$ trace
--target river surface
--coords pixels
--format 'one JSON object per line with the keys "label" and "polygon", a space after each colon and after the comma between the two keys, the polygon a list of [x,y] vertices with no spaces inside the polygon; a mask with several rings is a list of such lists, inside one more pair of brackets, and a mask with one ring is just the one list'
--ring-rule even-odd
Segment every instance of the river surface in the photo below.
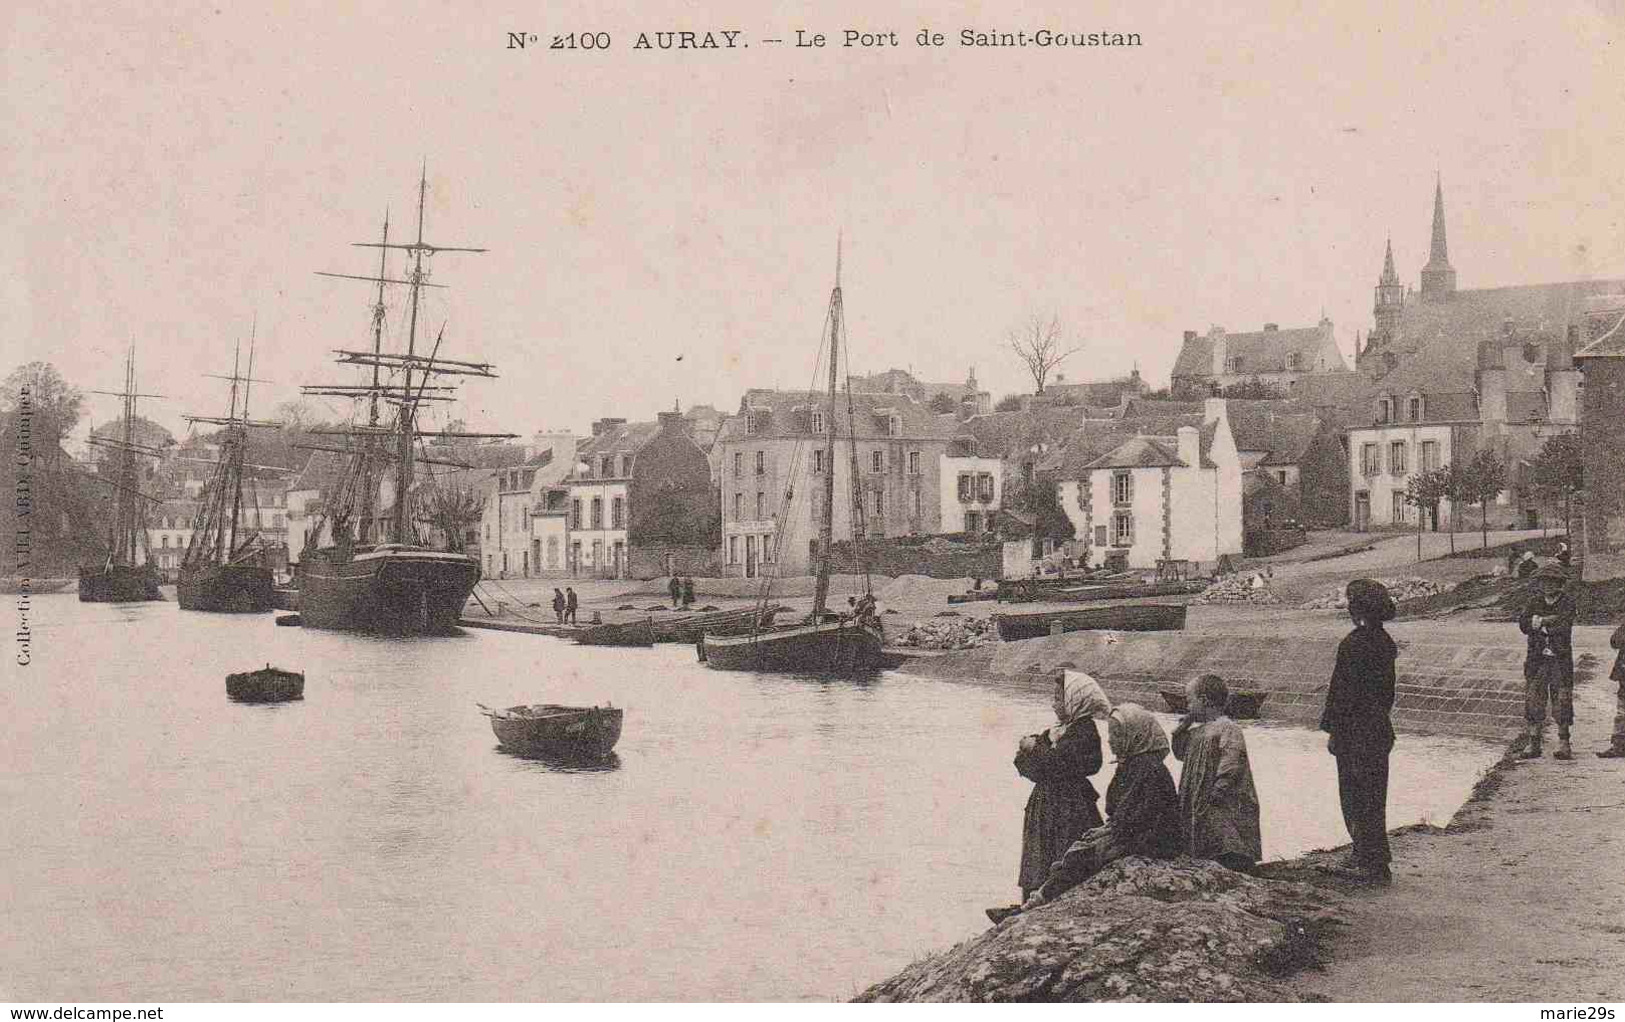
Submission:
{"label": "river surface", "polygon": [[[1013,901],[1026,785],[1010,766],[1017,737],[1050,723],[1046,699],[890,674],[860,684],[709,671],[687,647],[625,650],[575,646],[556,639],[484,631],[403,641],[274,626],[272,618],[181,613],[174,604],[82,605],[71,595],[34,598],[34,664],[11,669],[0,707],[9,736],[0,753],[0,903],[0,999],[39,1001],[341,1000],[838,1000],[986,927],[983,908]],[[1323,736],[1298,728],[1253,726],[1248,730],[1270,859],[1346,842]],[[626,727],[610,770],[571,771],[502,753],[476,705],[543,701],[624,706]],[[1405,737],[1395,752],[1389,823],[1446,822],[1499,750],[1474,740]],[[272,706],[233,705],[224,695],[224,674],[270,663],[307,672],[305,701]]]}

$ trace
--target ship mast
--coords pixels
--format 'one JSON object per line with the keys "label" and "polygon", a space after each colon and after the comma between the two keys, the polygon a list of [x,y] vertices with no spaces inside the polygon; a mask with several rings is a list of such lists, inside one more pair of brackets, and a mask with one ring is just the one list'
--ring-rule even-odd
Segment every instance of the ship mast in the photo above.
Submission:
{"label": "ship mast", "polygon": [[[835,284],[830,299],[829,373],[829,406],[826,429],[823,514],[820,524],[819,554],[812,614],[813,623],[821,623],[827,605],[832,559],[836,421],[842,309],[842,294],[840,281],[841,259],[841,244],[838,237]],[[855,476],[849,485],[856,486]]]}
{"label": "ship mast", "polygon": [[123,389],[119,391],[94,390],[90,393],[120,397],[123,420],[122,434],[119,438],[91,436],[86,443],[111,450],[118,458],[116,477],[109,479],[96,477],[114,490],[114,508],[110,526],[107,565],[118,563],[135,564],[138,525],[144,520],[144,508],[136,500],[158,503],[157,499],[139,491],[135,456],[159,457],[163,453],[150,445],[137,442],[134,438],[134,418],[139,397],[163,397],[159,394],[141,394],[136,391],[133,346],[128,351]]}
{"label": "ship mast", "polygon": [[192,534],[182,561],[186,564],[208,563],[219,564],[228,562],[235,552],[241,507],[242,474],[245,464],[249,428],[278,428],[281,423],[249,419],[249,399],[252,382],[261,382],[252,377],[254,351],[257,335],[257,316],[251,328],[250,350],[246,375],[242,367],[240,341],[234,345],[233,373],[229,376],[203,374],[210,378],[227,380],[231,384],[228,417],[189,415],[183,416],[190,424],[221,425],[221,451],[194,518]]}
{"label": "ship mast", "polygon": [[[423,401],[453,401],[452,386],[428,386],[430,376],[457,375],[496,377],[490,364],[437,358],[439,343],[428,357],[415,354],[422,288],[443,287],[429,282],[425,259],[441,252],[484,253],[484,248],[441,246],[425,242],[426,164],[420,172],[416,241],[392,244],[388,239],[387,213],[382,241],[352,244],[381,249],[379,272],[375,277],[317,271],[322,275],[377,283],[378,297],[374,308],[373,351],[337,350],[339,364],[370,366],[373,370],[371,386],[305,386],[304,394],[369,398],[369,419],[366,427],[341,430],[312,430],[317,434],[360,437],[360,445],[300,444],[303,448],[352,454],[357,462],[349,480],[352,487],[359,482],[363,509],[363,539],[370,531],[373,488],[369,465],[374,456],[394,458],[395,503],[390,525],[391,541],[409,545],[413,540],[408,497],[415,463],[444,464],[466,468],[462,463],[415,456],[414,443],[422,434],[416,428],[416,410]],[[406,353],[382,352],[383,286],[387,283],[411,288]],[[404,279],[387,278],[385,259],[391,249],[405,251],[412,264]],[[516,434],[496,433],[440,432],[436,436],[475,439],[512,439]],[[393,403],[397,410],[392,428],[379,423],[378,401]],[[399,382],[381,383],[380,370],[400,374]],[[395,440],[395,450],[386,452],[382,440],[388,435]],[[334,534],[335,543],[345,543],[347,539]]]}

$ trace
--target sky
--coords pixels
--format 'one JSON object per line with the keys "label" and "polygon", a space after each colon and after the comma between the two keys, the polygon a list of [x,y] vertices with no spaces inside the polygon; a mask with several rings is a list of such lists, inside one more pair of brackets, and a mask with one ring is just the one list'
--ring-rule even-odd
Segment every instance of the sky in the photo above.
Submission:
{"label": "sky", "polygon": [[[42,358],[83,388],[113,389],[132,342],[142,389],[167,395],[142,411],[180,431],[182,413],[221,414],[232,348],[256,331],[256,414],[297,396],[300,383],[354,382],[329,353],[368,344],[369,286],[315,272],[370,273],[386,209],[396,236],[413,225],[419,167],[427,166],[426,241],[490,251],[436,256],[422,323],[430,339],[444,326],[443,356],[495,363],[500,379],[468,381],[445,414],[486,430],[584,429],[598,416],[648,419],[677,402],[735,410],[746,387],[808,385],[840,236],[853,369],[907,368],[928,381],[962,381],[970,369],[995,396],[1032,388],[1005,337],[1034,316],[1058,316],[1077,351],[1061,368],[1074,381],[1140,371],[1163,384],[1187,329],[1309,326],[1327,314],[1346,354],[1366,329],[1386,238],[1408,284],[1427,258],[1435,174],[1443,179],[1451,254],[1461,288],[1625,276],[1625,57],[1621,0],[1508,8],[1469,4],[1251,5],[1118,4],[1082,12],[1076,5],[683,3],[454,5],[397,3],[172,4],[162,13],[67,2],[13,5],[0,23],[5,197],[0,202],[0,371]],[[1118,49],[961,48],[959,30],[1139,32],[1144,46]],[[719,52],[633,51],[638,31],[736,30],[748,48]],[[573,30],[610,33],[609,51],[548,50],[551,36]],[[896,31],[898,48],[843,49],[841,31]],[[800,30],[831,37],[824,49],[765,43]],[[116,416],[115,399],[94,397],[93,420]],[[913,44],[926,27],[948,37],[941,49]],[[538,43],[507,49],[511,31],[536,32]],[[400,344],[406,316],[392,309],[392,345]]]}

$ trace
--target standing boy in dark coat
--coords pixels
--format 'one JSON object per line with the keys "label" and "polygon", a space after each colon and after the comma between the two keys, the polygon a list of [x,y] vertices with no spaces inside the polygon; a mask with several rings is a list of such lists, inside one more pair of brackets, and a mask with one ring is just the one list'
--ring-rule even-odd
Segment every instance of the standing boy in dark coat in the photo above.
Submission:
{"label": "standing boy in dark coat", "polygon": [[577,619],[578,597],[572,587],[567,587],[566,592],[566,611],[565,616],[567,623],[577,624]]}
{"label": "standing boy in dark coat", "polygon": [[1345,862],[1325,868],[1327,872],[1373,884],[1391,883],[1391,856],[1386,825],[1386,801],[1389,778],[1389,756],[1395,741],[1390,716],[1395,697],[1396,645],[1382,625],[1393,618],[1397,608],[1385,587],[1371,579],[1358,579],[1347,586],[1348,610],[1356,628],[1341,642],[1319,727],[1329,734],[1327,750],[1336,758],[1341,809],[1354,848]]}
{"label": "standing boy in dark coat", "polygon": [[555,613],[557,623],[561,624],[565,621],[566,599],[563,593],[559,588],[555,587],[552,603],[552,607]]}
{"label": "standing boy in dark coat", "polygon": [[683,609],[687,609],[695,602],[695,589],[692,577],[686,577],[682,579],[681,588],[681,599]]}
{"label": "standing boy in dark coat", "polygon": [[1567,573],[1556,564],[1547,564],[1534,575],[1540,592],[1530,598],[1519,618],[1519,628],[1527,637],[1527,651],[1524,671],[1526,682],[1525,714],[1528,725],[1528,745],[1518,758],[1539,758],[1542,754],[1542,733],[1549,703],[1557,725],[1559,747],[1553,758],[1560,760],[1573,760],[1569,731],[1573,721],[1573,677],[1572,630],[1575,614],[1574,598],[1568,591]]}
{"label": "standing boy in dark coat", "polygon": [[680,603],[682,594],[682,584],[680,579],[674,575],[669,582],[668,589],[672,602],[673,609],[677,609]]}

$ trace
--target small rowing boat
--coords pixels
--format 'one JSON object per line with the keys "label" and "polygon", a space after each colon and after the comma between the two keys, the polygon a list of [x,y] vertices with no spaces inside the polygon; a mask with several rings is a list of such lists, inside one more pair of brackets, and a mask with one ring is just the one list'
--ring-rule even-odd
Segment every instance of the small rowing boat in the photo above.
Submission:
{"label": "small rowing boat", "polygon": [[608,623],[588,627],[576,635],[575,639],[578,644],[632,647],[650,647],[656,642],[654,626],[650,619],[643,620],[627,623]]}
{"label": "small rowing boat", "polygon": [[624,711],[611,706],[575,707],[552,704],[520,705],[498,711],[476,703],[490,720],[493,731],[504,749],[520,754],[569,759],[601,760],[608,757],[621,735]]}
{"label": "small rowing boat", "polygon": [[1092,608],[1018,613],[993,614],[1002,640],[1009,641],[1031,638],[1062,632],[1085,630],[1142,631],[1183,630],[1188,608],[1175,604],[1119,604]]}
{"label": "small rowing boat", "polygon": [[229,699],[244,702],[275,702],[293,700],[302,700],[305,678],[302,673],[273,668],[268,663],[265,668],[250,672],[229,674],[226,679],[226,688]]}

